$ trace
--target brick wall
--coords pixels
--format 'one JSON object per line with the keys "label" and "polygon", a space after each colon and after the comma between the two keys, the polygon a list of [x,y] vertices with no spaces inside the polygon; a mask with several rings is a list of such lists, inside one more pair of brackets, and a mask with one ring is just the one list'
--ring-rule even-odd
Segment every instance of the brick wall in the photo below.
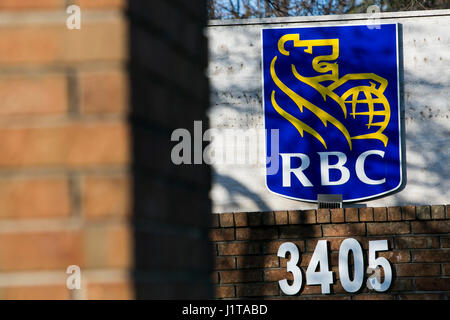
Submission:
{"label": "brick wall", "polygon": [[[32,298],[47,299],[123,299],[149,297],[209,297],[211,293],[209,277],[211,266],[207,239],[210,207],[209,200],[203,201],[209,189],[209,168],[196,166],[186,170],[169,166],[170,131],[175,127],[190,127],[194,120],[202,119],[207,105],[207,80],[203,71],[206,64],[206,42],[202,30],[206,19],[202,1],[144,1],[108,0],[0,0],[0,299]],[[82,290],[67,290],[66,285],[66,267],[77,264],[82,270]],[[81,8],[81,30],[66,29],[66,6],[77,3]],[[199,204],[186,208],[187,199]],[[189,185],[194,179],[197,183],[193,188]],[[188,287],[196,282],[196,288]]]}
{"label": "brick wall", "polygon": [[[128,270],[132,262],[132,234],[129,223],[131,213],[130,190],[130,138],[127,120],[128,106],[126,20],[122,12],[124,1],[74,1],[52,0],[40,1],[18,0],[11,1],[1,0],[0,5],[0,148],[2,152],[0,159],[0,299],[47,298],[51,299],[106,298],[130,298],[134,296]],[[82,12],[81,30],[68,30],[65,24],[68,15],[64,10],[69,3],[80,4]],[[82,290],[68,290],[66,286],[66,267],[77,264],[82,270]]]}
{"label": "brick wall", "polygon": [[[211,276],[215,284],[216,299],[251,298],[342,299],[450,299],[450,206],[437,205],[435,206],[418,206],[365,208],[327,209],[300,211],[288,211],[244,213],[226,213],[213,215],[213,226],[210,232],[210,238],[214,244],[215,260],[215,270]],[[364,280],[362,290],[355,294],[346,293],[339,281],[338,262],[339,245],[345,238],[356,238],[363,248],[365,267],[367,267],[367,250],[369,240],[387,239],[389,244],[389,251],[381,252],[377,254],[388,259],[393,268],[393,279],[390,289],[383,293],[367,290]],[[330,295],[322,295],[320,285],[306,285],[305,272],[315,248],[317,240],[328,239],[330,252],[330,266],[335,276]],[[303,286],[298,295],[286,297],[279,289],[278,281],[284,279],[292,279],[291,273],[285,271],[287,259],[278,257],[277,253],[281,244],[288,241],[296,244],[300,252],[300,260],[299,264],[303,274]]]}

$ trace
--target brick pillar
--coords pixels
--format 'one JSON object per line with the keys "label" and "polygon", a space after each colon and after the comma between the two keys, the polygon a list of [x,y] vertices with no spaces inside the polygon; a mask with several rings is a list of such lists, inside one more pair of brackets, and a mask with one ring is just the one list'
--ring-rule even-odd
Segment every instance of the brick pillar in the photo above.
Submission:
{"label": "brick pillar", "polygon": [[208,106],[208,83],[205,74],[207,51],[206,40],[203,34],[203,28],[206,22],[206,7],[203,1],[129,1],[130,34],[130,60],[129,71],[132,90],[131,103],[131,119],[133,148],[135,269],[136,294],[138,298],[212,298],[209,271],[212,267],[212,257],[208,235],[211,207],[208,195],[210,187],[210,171],[207,165],[174,166],[171,160],[171,133],[178,128],[186,128],[192,132],[194,120],[202,120],[206,130],[208,124],[205,112]]}
{"label": "brick pillar", "polygon": [[[209,251],[205,234],[209,223],[209,172],[207,167],[177,168],[170,164],[170,132],[175,127],[191,127],[193,120],[202,120],[207,104],[207,81],[203,72],[205,65],[205,40],[202,34],[205,14],[200,1],[134,1],[127,18],[125,0],[62,0],[28,1],[0,1],[0,299],[123,299],[152,297],[208,297],[210,292],[208,280]],[[82,12],[81,30],[66,29],[66,7],[68,3],[80,5]],[[66,269],[70,264],[81,267],[82,290],[68,290],[66,286]],[[150,8],[137,8],[147,2]]]}

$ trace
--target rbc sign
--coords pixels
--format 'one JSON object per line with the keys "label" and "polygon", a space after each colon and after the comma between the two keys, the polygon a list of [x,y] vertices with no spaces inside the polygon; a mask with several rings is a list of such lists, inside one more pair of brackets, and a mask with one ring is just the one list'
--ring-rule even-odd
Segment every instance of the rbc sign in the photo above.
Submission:
{"label": "rbc sign", "polygon": [[[341,26],[262,29],[262,36],[264,117],[267,133],[274,129],[279,129],[278,159],[281,169],[271,173],[266,169],[266,182],[269,190],[279,195],[298,200],[316,202],[318,194],[342,194],[344,201],[357,201],[377,197],[398,189],[402,183],[398,57],[397,24],[383,24],[376,28],[369,26]],[[271,139],[266,138],[266,153],[268,158],[273,147]]]}

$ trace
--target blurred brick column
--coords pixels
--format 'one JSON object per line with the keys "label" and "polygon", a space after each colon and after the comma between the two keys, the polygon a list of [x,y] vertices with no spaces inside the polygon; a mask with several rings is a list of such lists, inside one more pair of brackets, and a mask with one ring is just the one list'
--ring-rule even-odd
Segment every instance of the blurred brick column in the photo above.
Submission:
{"label": "blurred brick column", "polygon": [[[145,297],[185,297],[177,286],[189,279],[198,284],[198,296],[206,296],[208,285],[202,286],[203,270],[209,266],[201,225],[208,226],[209,199],[200,204],[200,200],[207,197],[209,173],[207,168],[180,169],[177,173],[166,161],[165,154],[170,146],[170,126],[164,122],[169,116],[184,120],[173,126],[187,126],[204,114],[206,103],[196,103],[173,91],[167,101],[152,92],[181,79],[189,92],[207,84],[199,64],[200,76],[194,80],[180,68],[181,76],[170,75],[166,82],[153,81],[151,67],[162,65],[143,49],[139,56],[129,45],[149,46],[151,37],[145,27],[137,27],[146,34],[133,36],[134,17],[130,29],[127,22],[125,0],[51,0],[39,1],[17,0],[0,0],[0,299],[81,299],[122,299]],[[81,30],[68,30],[65,23],[68,16],[65,11],[68,4],[79,4],[82,11]],[[201,32],[203,12],[200,6],[191,11],[176,11],[192,20],[198,27],[191,35],[191,40],[197,36],[201,49],[205,44]],[[66,289],[66,267],[77,264],[82,270],[82,290]],[[161,33],[163,38],[176,28],[184,30],[181,20],[168,21]],[[149,12],[164,12],[165,1],[151,1]],[[128,61],[131,69],[142,67],[142,73],[130,71],[134,88],[129,89]],[[191,188],[189,177],[201,179],[201,189]],[[166,47],[160,49],[161,57],[167,57],[177,51]],[[162,280],[156,292],[153,285],[144,288],[141,284],[153,284],[153,279]],[[165,134],[160,135],[153,128],[164,128]],[[152,25],[152,17],[144,18],[145,24]],[[180,47],[186,42],[181,35],[178,39]],[[176,243],[182,251],[172,251]],[[193,8],[193,4],[186,2],[185,8]],[[130,107],[130,91],[134,101]],[[172,1],[182,6],[184,1]],[[188,178],[178,179],[182,173]],[[160,276],[161,270],[170,271]],[[178,188],[185,183],[186,189]]]}
{"label": "blurred brick column", "polygon": [[173,166],[170,156],[172,147],[171,134],[176,128],[187,128],[193,134],[194,120],[202,120],[206,130],[208,126],[206,113],[209,103],[208,83],[205,73],[207,58],[207,46],[203,31],[206,21],[206,6],[203,0],[193,0],[154,1],[138,0],[129,2],[130,83],[132,88],[131,103],[131,123],[132,127],[134,192],[135,279],[137,298],[212,298],[209,271],[212,267],[212,247],[208,239],[208,228],[210,224],[211,208],[209,197],[210,181],[210,171],[207,165]]}

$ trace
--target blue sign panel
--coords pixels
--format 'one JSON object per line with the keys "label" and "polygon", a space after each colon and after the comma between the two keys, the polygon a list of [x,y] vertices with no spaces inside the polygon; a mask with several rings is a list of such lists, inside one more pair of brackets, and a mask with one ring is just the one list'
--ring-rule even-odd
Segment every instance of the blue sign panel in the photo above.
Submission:
{"label": "blue sign panel", "polygon": [[[317,194],[342,194],[344,201],[355,201],[377,197],[400,188],[402,184],[397,29],[397,24],[383,24],[378,26],[342,26],[263,29],[262,34],[264,118],[266,131],[270,133],[279,130],[279,139],[266,138],[266,152],[269,160],[266,170],[266,183],[270,191],[282,196],[305,201],[317,201]],[[278,170],[272,170],[275,163]]]}

